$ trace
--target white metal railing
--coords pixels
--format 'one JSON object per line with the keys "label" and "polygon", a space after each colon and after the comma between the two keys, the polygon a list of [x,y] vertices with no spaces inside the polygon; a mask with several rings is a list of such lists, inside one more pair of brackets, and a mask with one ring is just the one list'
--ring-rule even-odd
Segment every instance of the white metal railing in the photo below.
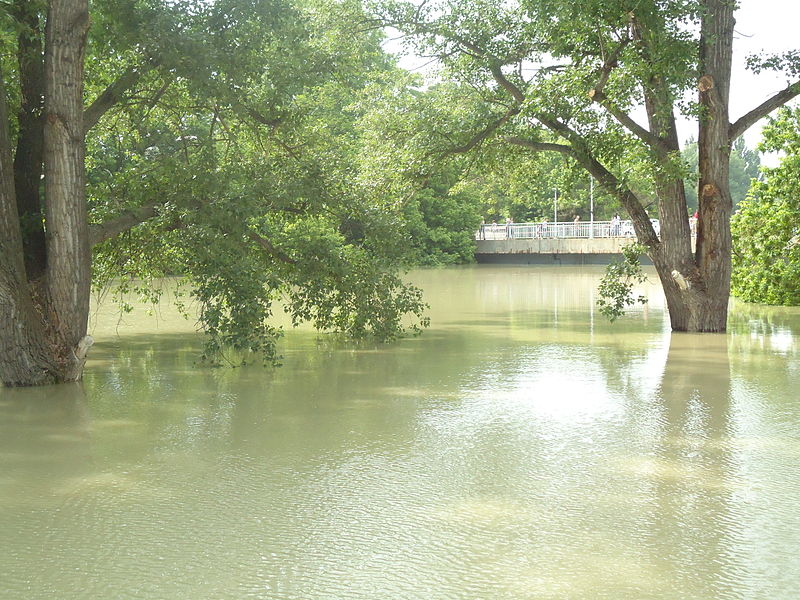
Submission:
{"label": "white metal railing", "polygon": [[[567,222],[513,223],[509,224],[482,224],[476,235],[477,240],[533,239],[540,238],[601,238],[624,237],[631,238],[635,237],[634,231],[631,221],[621,221],[614,223],[610,221],[577,222]],[[658,221],[653,220],[653,224],[657,234],[659,233]]]}

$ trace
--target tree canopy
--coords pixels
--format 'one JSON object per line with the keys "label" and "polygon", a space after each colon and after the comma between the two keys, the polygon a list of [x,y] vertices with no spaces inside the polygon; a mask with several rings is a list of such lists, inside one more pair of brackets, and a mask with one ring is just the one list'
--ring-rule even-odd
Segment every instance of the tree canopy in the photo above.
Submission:
{"label": "tree canopy", "polygon": [[[0,314],[1,329],[23,331],[17,339],[6,338],[0,359],[5,383],[34,383],[78,378],[85,360],[89,278],[87,249],[93,246],[92,281],[96,287],[119,281],[155,298],[146,283],[159,275],[181,274],[198,302],[200,323],[209,336],[206,356],[213,358],[225,347],[258,351],[271,361],[279,333],[268,321],[276,302],[297,321],[311,321],[317,328],[386,339],[426,324],[420,291],[402,282],[396,269],[404,262],[402,207],[370,187],[361,173],[363,138],[357,127],[368,83],[397,76],[396,69],[380,47],[381,34],[353,25],[364,21],[359,2],[232,0],[210,2],[100,0],[91,4],[91,27],[85,0],[17,1],[2,5],[4,91],[9,112],[2,115],[4,157],[2,211],[4,229],[0,293],[10,311]],[[64,72],[59,89],[48,66],[62,39],[45,36],[76,16],[87,21],[87,38],[77,30],[64,33],[74,71]],[[61,150],[73,168],[69,175],[47,172],[58,160],[48,158],[48,124],[58,118],[72,131],[73,148]],[[68,315],[50,301],[66,280],[80,281],[76,309]],[[73,240],[76,250],[64,258],[79,270],[59,263],[54,234],[61,225],[60,239]],[[76,109],[67,117],[52,110],[60,89]],[[75,190],[63,201],[40,184],[44,173],[55,189]],[[25,319],[14,306],[32,306]],[[66,322],[75,323],[69,331],[59,330]],[[42,349],[29,350],[35,339]]]}
{"label": "tree canopy", "polygon": [[[199,43],[219,41],[219,64],[188,64],[183,78],[159,70],[153,73],[151,86],[159,101],[122,107],[90,143],[90,202],[95,216],[153,208],[157,215],[98,249],[96,260],[97,283],[122,275],[150,278],[177,271],[186,277],[201,307],[200,322],[210,336],[209,357],[226,345],[274,354],[275,331],[267,323],[276,299],[299,321],[308,319],[321,329],[334,329],[359,337],[372,333],[385,340],[401,333],[400,317],[406,313],[421,314],[420,292],[404,285],[394,272],[403,245],[389,241],[401,235],[398,210],[359,185],[358,166],[361,141],[355,127],[360,111],[354,105],[371,77],[392,77],[392,65],[380,49],[376,33],[354,35],[345,18],[323,3],[257,3],[252,7],[235,2],[208,7],[209,14],[190,15],[197,26]],[[335,29],[350,43],[337,44]],[[197,50],[208,61],[207,48]]]}

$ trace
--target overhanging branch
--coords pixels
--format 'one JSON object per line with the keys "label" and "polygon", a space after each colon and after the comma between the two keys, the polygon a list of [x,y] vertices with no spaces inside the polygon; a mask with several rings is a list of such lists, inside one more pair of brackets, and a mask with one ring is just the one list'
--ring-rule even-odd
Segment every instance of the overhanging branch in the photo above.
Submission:
{"label": "overhanging branch", "polygon": [[107,87],[92,103],[89,107],[85,109],[83,117],[85,134],[94,127],[105,113],[122,100],[124,94],[136,84],[144,73],[152,69],[156,64],[152,62],[144,66],[138,66],[130,67],[116,80]]}
{"label": "overhanging branch", "polygon": [[292,259],[289,255],[277,248],[267,239],[253,231],[248,231],[247,233],[248,237],[265,251],[270,256],[288,264],[296,264],[296,260]]}
{"label": "overhanging branch", "polygon": [[154,217],[158,213],[158,209],[164,202],[155,202],[133,209],[126,210],[116,217],[107,220],[99,224],[90,225],[89,237],[90,247],[112,238]]}
{"label": "overhanging branch", "polygon": [[613,116],[621,125],[654,150],[663,155],[669,152],[669,149],[662,139],[644,127],[640,125],[624,111],[617,108],[610,102],[603,92],[596,88],[590,91],[590,98],[605,108],[607,112]]}
{"label": "overhanging branch", "polygon": [[452,154],[460,154],[468,152],[480,144],[499,128],[514,116],[519,113],[519,109],[515,107],[509,108],[503,116],[489,124],[488,126],[473,136],[469,141],[462,145],[450,149],[444,153],[445,155]]}
{"label": "overhanging branch", "polygon": [[647,213],[642,203],[633,191],[595,158],[584,138],[566,124],[555,118],[540,114],[535,117],[546,127],[567,141],[573,150],[572,158],[594,177],[597,182],[618,199],[630,216],[639,242],[655,250],[660,243]]}
{"label": "overhanging branch", "polygon": [[552,151],[562,153],[575,159],[575,150],[569,145],[545,142],[538,142],[515,136],[508,136],[503,139],[506,143],[523,147],[535,151]]}
{"label": "overhanging branch", "polygon": [[782,106],[792,99],[800,94],[800,81],[791,84],[741,117],[729,127],[729,141],[732,143],[750,127],[762,118],[766,116],[774,110]]}

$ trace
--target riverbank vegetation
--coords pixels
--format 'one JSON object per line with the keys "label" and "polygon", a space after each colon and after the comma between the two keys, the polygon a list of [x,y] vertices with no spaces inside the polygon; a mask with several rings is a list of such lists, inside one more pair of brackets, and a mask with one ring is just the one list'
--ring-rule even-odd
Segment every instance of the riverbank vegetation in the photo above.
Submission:
{"label": "riverbank vegetation", "polygon": [[763,169],[763,179],[754,183],[749,196],[732,220],[732,227],[734,243],[732,285],[733,294],[747,301],[771,304],[800,305],[800,108],[783,108],[764,130],[763,150],[783,153],[779,167]]}

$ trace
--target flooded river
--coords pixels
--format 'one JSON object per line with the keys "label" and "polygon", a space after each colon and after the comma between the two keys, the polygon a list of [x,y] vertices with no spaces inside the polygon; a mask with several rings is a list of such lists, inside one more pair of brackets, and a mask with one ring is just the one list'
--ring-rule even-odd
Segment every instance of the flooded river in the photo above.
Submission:
{"label": "flooded river", "polygon": [[284,367],[196,368],[202,338],[171,310],[118,317],[105,305],[92,318],[96,343],[82,385],[0,391],[0,598],[45,599],[77,598],[342,600],[663,599],[791,599],[800,589],[800,310],[733,304],[728,335],[671,335],[657,285],[645,286],[650,303],[611,325],[593,307],[601,268],[477,266],[411,273],[411,278],[426,290],[433,325],[424,335],[390,345],[346,344],[306,329],[289,331],[281,344]]}

